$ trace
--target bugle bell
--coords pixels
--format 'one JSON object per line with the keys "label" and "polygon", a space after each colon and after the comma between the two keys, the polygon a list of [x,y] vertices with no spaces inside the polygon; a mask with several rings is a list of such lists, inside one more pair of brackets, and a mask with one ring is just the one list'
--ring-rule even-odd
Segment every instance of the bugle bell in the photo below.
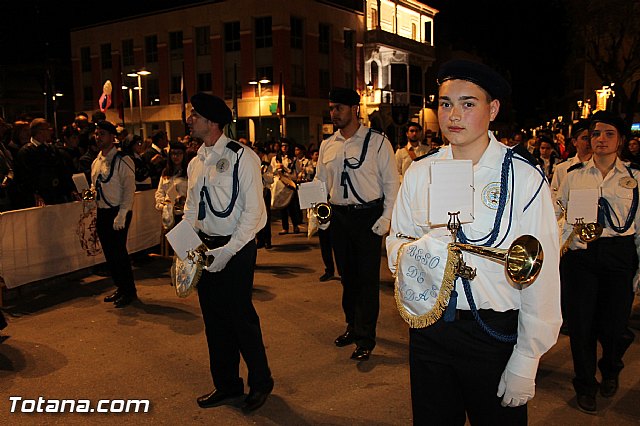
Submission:
{"label": "bugle bell", "polygon": [[320,224],[325,224],[329,222],[331,218],[332,213],[332,209],[330,204],[325,202],[321,202],[314,205],[313,209],[313,213],[316,218]]}
{"label": "bugle bell", "polygon": [[96,191],[90,188],[89,188],[82,191],[82,195],[81,196],[83,201],[91,201],[95,200],[96,195]]}
{"label": "bugle bell", "polygon": [[[502,249],[490,247],[486,247],[462,243],[451,243],[452,246],[460,251],[464,251],[497,261],[504,264],[506,273],[510,279],[513,287],[519,290],[525,289],[534,282],[541,270],[543,262],[543,250],[539,241],[534,237],[530,235],[522,235],[514,240],[508,249]],[[457,268],[456,275],[469,279],[474,279],[476,270],[467,266],[461,258],[461,252],[460,257],[457,263]]]}

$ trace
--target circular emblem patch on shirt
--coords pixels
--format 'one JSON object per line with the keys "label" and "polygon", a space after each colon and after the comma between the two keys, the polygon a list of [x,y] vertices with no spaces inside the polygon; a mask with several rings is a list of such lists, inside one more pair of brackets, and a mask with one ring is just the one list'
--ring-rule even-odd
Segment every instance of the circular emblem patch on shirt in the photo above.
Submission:
{"label": "circular emblem patch on shirt", "polygon": [[497,210],[499,205],[500,195],[500,182],[491,182],[484,187],[481,195],[483,204],[491,209]]}
{"label": "circular emblem patch on shirt", "polygon": [[627,189],[633,189],[637,187],[638,186],[638,182],[633,177],[629,176],[625,177],[620,178],[619,183],[620,186]]}
{"label": "circular emblem patch on shirt", "polygon": [[228,160],[223,158],[216,163],[216,170],[221,173],[226,172],[224,171],[228,170],[230,164]]}

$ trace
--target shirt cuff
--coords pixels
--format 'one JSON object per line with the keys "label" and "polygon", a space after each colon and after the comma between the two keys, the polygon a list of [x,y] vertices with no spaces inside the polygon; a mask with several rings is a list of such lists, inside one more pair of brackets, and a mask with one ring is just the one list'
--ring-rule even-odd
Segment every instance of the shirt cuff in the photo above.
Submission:
{"label": "shirt cuff", "polygon": [[516,345],[507,364],[506,369],[515,374],[521,377],[535,380],[539,363],[539,358],[531,358],[519,352]]}

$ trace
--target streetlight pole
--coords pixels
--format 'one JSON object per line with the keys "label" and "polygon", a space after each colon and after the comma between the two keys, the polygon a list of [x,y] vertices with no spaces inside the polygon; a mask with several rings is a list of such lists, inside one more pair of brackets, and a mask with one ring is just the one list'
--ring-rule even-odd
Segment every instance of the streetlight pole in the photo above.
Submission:
{"label": "streetlight pole", "polygon": [[62,97],[64,93],[58,92],[54,92],[52,96],[53,106],[54,129],[54,141],[57,140],[58,136],[57,112],[57,98]]}
{"label": "streetlight pole", "polygon": [[265,77],[264,77],[259,80],[253,80],[249,82],[249,84],[258,86],[258,99],[259,97],[258,110],[259,119],[258,126],[258,130],[256,133],[256,142],[259,140],[258,137],[260,134],[262,129],[261,122],[261,100],[262,84],[267,84],[271,82],[270,80]]}
{"label": "streetlight pole", "polygon": [[[151,74],[151,72],[144,70],[137,71],[133,71],[127,74],[128,77],[137,78],[137,85],[136,89],[138,90],[139,110],[140,132],[140,136],[144,138],[143,110],[142,103],[142,83],[141,76],[146,76]],[[131,97],[131,91],[130,94]],[[133,117],[132,120],[133,123]]]}

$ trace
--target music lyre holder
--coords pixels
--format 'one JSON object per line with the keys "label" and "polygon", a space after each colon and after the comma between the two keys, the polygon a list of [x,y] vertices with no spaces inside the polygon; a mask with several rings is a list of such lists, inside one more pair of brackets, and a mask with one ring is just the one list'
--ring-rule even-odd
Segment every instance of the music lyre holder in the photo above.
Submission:
{"label": "music lyre holder", "polygon": [[456,276],[470,280],[474,279],[477,272],[475,268],[467,266],[463,259],[461,246],[457,241],[457,234],[461,227],[461,223],[459,219],[460,210],[456,212],[448,212],[449,218],[447,225],[447,229],[451,232],[452,240],[450,247],[453,252],[457,254],[457,260],[455,270]]}

